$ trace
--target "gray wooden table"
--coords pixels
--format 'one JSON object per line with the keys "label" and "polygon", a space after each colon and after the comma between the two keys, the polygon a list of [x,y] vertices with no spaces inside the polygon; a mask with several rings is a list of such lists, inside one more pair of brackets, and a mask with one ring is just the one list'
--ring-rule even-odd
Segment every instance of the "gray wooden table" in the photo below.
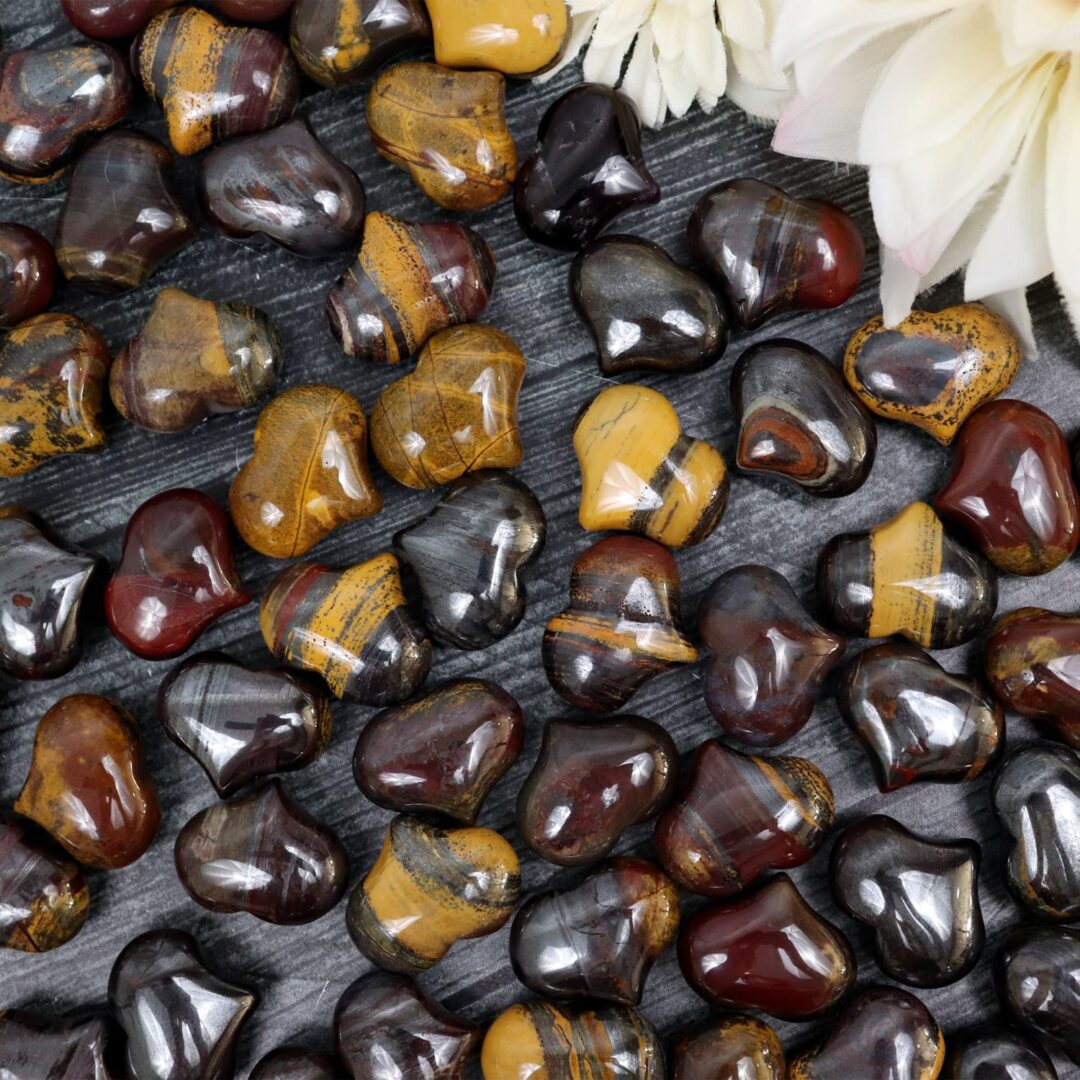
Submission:
{"label": "gray wooden table", "polygon": [[[75,692],[99,692],[121,701],[143,722],[148,760],[165,808],[161,832],[144,858],[117,873],[90,873],[91,918],[75,941],[44,957],[8,952],[0,957],[0,1008],[20,1005],[55,1013],[104,1001],[112,961],[128,939],[149,928],[178,926],[195,934],[217,971],[258,988],[262,999],[241,1040],[238,1076],[274,1046],[290,1040],[329,1050],[333,1008],[343,989],[369,968],[345,930],[344,903],[318,922],[304,927],[272,927],[246,915],[213,915],[191,901],[176,878],[171,852],[177,831],[216,795],[196,763],[166,738],[153,713],[155,689],[172,664],[137,660],[99,624],[91,630],[85,657],[71,674],[49,683],[0,681],[0,804],[11,805],[26,775],[36,722],[53,701]],[[489,240],[499,262],[495,296],[484,318],[517,339],[530,364],[520,403],[526,458],[517,474],[540,496],[549,521],[549,544],[528,578],[529,604],[525,622],[501,644],[477,654],[438,649],[431,680],[482,673],[518,697],[529,720],[525,751],[485,804],[481,822],[503,832],[524,854],[513,819],[516,793],[534,760],[545,720],[567,711],[544,677],[539,657],[542,627],[565,603],[569,564],[594,539],[577,524],[578,475],[569,428],[579,405],[602,386],[585,331],[568,299],[568,259],[525,240],[506,201],[468,219]],[[197,240],[133,294],[103,300],[62,285],[52,307],[84,316],[100,328],[115,354],[140,327],[159,288],[170,284],[209,298],[246,300],[266,310],[281,325],[286,345],[284,387],[322,380],[350,389],[368,408],[398,372],[362,365],[343,356],[323,321],[323,296],[350,258],[305,262],[276,249],[255,252],[203,229]],[[679,555],[687,613],[714,576],[744,561],[768,562],[810,598],[816,553],[833,533],[872,526],[914,498],[930,498],[945,476],[950,453],[909,427],[880,422],[878,459],[867,485],[848,499],[819,501],[768,482],[735,476],[726,517],[705,544]],[[252,442],[255,410],[173,437],[154,435],[110,416],[105,453],[53,462],[24,478],[0,481],[0,501],[29,505],[69,539],[117,561],[121,532],[131,513],[150,495],[177,486],[197,486],[221,500]],[[828,698],[785,751],[810,757],[827,772],[837,797],[839,827],[880,811],[933,838],[975,837],[985,852],[980,894],[989,935],[983,961],[953,987],[919,993],[949,1033],[997,1013],[989,965],[1003,934],[1022,919],[1003,886],[1003,849],[984,779],[959,787],[914,786],[883,798],[876,790],[868,761]],[[653,239],[686,260],[685,225],[694,202],[712,184],[741,175],[756,175],[798,194],[835,199],[873,236],[864,176],[841,168],[779,157],[769,149],[769,133],[726,104],[707,116],[698,111],[645,136],[646,157],[665,194],[659,206],[622,218],[617,228]],[[836,312],[781,319],[737,339],[715,369],[695,376],[640,378],[671,397],[687,432],[714,441],[730,460],[735,433],[727,385],[731,365],[746,345],[770,336],[799,337],[838,361],[848,336],[877,310],[877,253],[872,247],[862,288],[851,302]],[[369,804],[353,783],[350,765],[354,741],[373,710],[338,703],[333,740],[323,758],[285,782],[302,804],[338,831],[352,857],[352,881],[362,878],[377,853],[389,814]],[[370,206],[416,220],[446,216],[371,148],[364,118],[365,87],[327,92],[309,87],[300,108],[329,147],[359,172]],[[1041,356],[1024,364],[1010,392],[1047,410],[1071,437],[1080,427],[1080,350],[1051,286],[1043,284],[1031,296]],[[509,967],[505,931],[461,946],[420,982],[449,1007],[480,1023],[525,995]],[[320,561],[345,566],[386,548],[392,532],[425,513],[438,496],[405,490],[376,470],[385,505],[378,517],[339,529],[313,551]],[[684,754],[718,731],[703,705],[697,671],[684,670],[653,681],[630,706],[667,726]],[[707,1014],[706,1006],[686,987],[670,949],[649,978],[642,1010],[668,1037]],[[0,0],[0,30],[5,48],[73,41],[57,0]],[[1080,565],[1074,560],[1044,578],[1002,580],[1000,611],[1028,604],[1075,609]],[[860,985],[886,981],[866,951],[863,933],[833,905],[826,878],[827,850],[792,875],[808,900],[849,934],[859,951]],[[35,188],[0,183],[0,219],[26,222],[50,236],[66,190],[63,181]],[[253,604],[217,622],[197,644],[258,664],[269,663]],[[524,156],[544,108],[580,75],[572,68],[549,85],[515,84],[509,90],[508,119]],[[257,597],[280,565],[237,544],[239,571]],[[527,892],[579,878],[526,854],[522,869]],[[820,1025],[777,1024],[789,1051],[820,1035]],[[141,99],[128,122],[164,138],[161,116]],[[981,645],[938,656],[950,670],[977,669]],[[646,825],[626,834],[618,850],[650,855],[652,830]],[[928,307],[957,301],[960,291],[954,282],[930,297]],[[1031,726],[1010,716],[1009,743],[1032,737]],[[179,163],[182,189],[191,196],[195,162]],[[1058,1060],[1060,1077],[1080,1078],[1080,1070]]]}

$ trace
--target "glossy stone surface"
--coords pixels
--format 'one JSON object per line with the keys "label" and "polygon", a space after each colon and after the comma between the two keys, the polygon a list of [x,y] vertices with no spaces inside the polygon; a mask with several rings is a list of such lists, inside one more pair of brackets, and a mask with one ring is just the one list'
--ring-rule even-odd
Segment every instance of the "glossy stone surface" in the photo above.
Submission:
{"label": "glossy stone surface", "polygon": [[79,32],[87,37],[101,39],[125,38],[135,35],[152,17],[180,2],[180,0],[60,0],[60,6],[66,18]]}
{"label": "glossy stone surface", "polygon": [[[43,953],[67,943],[80,931],[86,920],[90,896],[81,868],[32,827],[30,823],[10,813],[0,813],[0,946],[33,953]],[[0,1072],[4,1065],[0,1055]]]}
{"label": "glossy stone surface", "polygon": [[610,720],[581,723],[557,718],[548,722],[536,764],[520,789],[517,805],[517,820],[522,840],[540,857],[565,866],[588,864],[602,858],[614,848],[624,830],[656,816],[676,792],[679,762],[678,752],[669,734],[660,725],[639,717],[623,714]]}
{"label": "glossy stone surface", "polygon": [[368,214],[364,228],[364,240],[355,263],[341,275],[326,297],[326,316],[331,329],[347,355],[374,362],[396,364],[414,354],[434,333],[460,323],[476,321],[487,305],[495,280],[495,259],[489,247],[477,232],[454,222],[411,223],[378,211]]}
{"label": "glossy stone surface", "polygon": [[95,328],[77,316],[53,312],[36,315],[10,330],[0,345],[0,477],[15,476],[30,471],[56,455],[99,451],[105,443],[101,406],[110,357],[106,342]]}
{"label": "glossy stone surface", "polygon": [[92,553],[67,545],[31,514],[13,506],[0,506],[0,547],[5,557],[0,563],[0,669],[16,678],[50,678],[64,674],[74,666],[82,653],[83,608],[105,571],[104,561]]}
{"label": "glossy stone surface", "polygon": [[197,942],[187,933],[174,930],[159,930],[141,934],[126,946],[115,961],[109,981],[109,1005],[127,1036],[126,1061],[129,1073],[143,1080],[229,1080],[234,1074],[235,1049],[243,1024],[258,1001],[255,992],[217,977],[205,966]]}
{"label": "glossy stone surface", "polygon": [[698,631],[707,653],[703,682],[705,703],[726,735],[752,746],[777,746],[796,734],[808,722],[824,681],[843,656],[844,639],[825,628],[810,616],[785,578],[768,567],[751,564],[731,568],[715,580],[700,599],[697,616]]}
{"label": "glossy stone surface", "polygon": [[891,518],[866,532],[841,534],[829,540],[818,560],[818,592],[829,622],[851,636],[881,638],[897,634],[929,649],[951,648],[970,640],[988,625],[997,606],[997,578],[991,565],[946,533],[940,520],[928,504],[913,501]]}
{"label": "glossy stone surface", "polygon": [[1009,708],[1043,723],[1061,739],[1076,749],[1080,749],[1080,617],[1061,614],[1041,608],[1021,608],[1008,613],[995,623],[987,642],[985,652],[986,674],[999,698]]}
{"label": "glossy stone surface", "polygon": [[547,1002],[529,1002],[513,1005],[498,1016],[488,1029],[481,1052],[481,1067],[484,1080],[518,1080],[522,1077],[587,1077],[591,1080],[661,1080],[664,1075],[664,1058],[661,1040],[649,1022],[633,1010],[620,1005],[574,1008]]}
{"label": "glossy stone surface", "polygon": [[880,316],[870,320],[849,340],[843,361],[844,375],[851,389],[871,411],[882,417],[902,421],[924,430],[943,445],[950,445],[965,420],[979,405],[1005,391],[1018,371],[1022,355],[1020,343],[1009,324],[982,304],[962,304],[934,313],[915,310],[894,329],[886,330]]}
{"label": "glossy stone surface", "polygon": [[467,474],[453,484],[428,515],[394,535],[393,549],[416,582],[424,620],[436,640],[462,649],[482,649],[504,638],[520,623],[525,611],[525,588],[518,576],[523,567],[538,556],[546,538],[546,520],[539,500],[527,486],[505,472],[491,471]]}
{"label": "glossy stone surface", "polygon": [[341,1068],[337,1060],[329,1055],[292,1046],[284,1046],[271,1051],[258,1061],[250,1073],[248,1080],[340,1080]]}
{"label": "glossy stone surface", "polygon": [[223,17],[239,23],[260,23],[271,22],[288,16],[294,0],[208,0],[209,4]]}
{"label": "glossy stone surface", "polygon": [[771,317],[790,311],[834,308],[847,301],[859,285],[864,261],[864,241],[856,224],[838,205],[818,200],[793,198],[774,186],[752,178],[740,178],[710,189],[696,204],[686,232],[692,254],[718,282],[742,328],[755,328]]}
{"label": "glossy stone surface", "polygon": [[1080,1065],[1080,930],[1057,927],[1024,927],[1015,930],[1007,937],[995,960],[994,975],[998,994],[1004,1007],[1023,1029],[1061,1052],[1074,1064]]}
{"label": "glossy stone surface", "polygon": [[328,87],[355,85],[363,81],[379,67],[399,53],[424,44],[431,35],[430,21],[423,0],[296,0],[291,11],[289,42],[293,56],[303,72],[316,83]]}
{"label": "glossy stone surface", "polygon": [[400,974],[377,972],[359,978],[348,987],[339,1001],[334,1015],[335,1039],[338,1055],[356,1080],[462,1080],[467,1059],[480,1042],[480,1029],[456,1016],[428,997],[411,978]]}
{"label": "glossy stone surface", "polygon": [[119,54],[108,46],[94,41],[51,49],[12,50],[0,53],[0,177],[20,183],[41,183],[62,176],[69,168],[88,137],[111,127],[124,119],[132,100],[132,87],[127,68]]}
{"label": "glossy stone surface", "polygon": [[1037,1042],[1010,1026],[997,1022],[949,1036],[942,1080],[1058,1080],[1058,1074],[1049,1058]]}
{"label": "glossy stone surface", "polygon": [[733,369],[731,379],[732,400],[739,427],[736,461],[741,470],[783,477],[814,496],[837,497],[848,495],[862,486],[871,471],[876,451],[876,430],[871,415],[847,388],[838,370],[818,351],[802,343],[785,339],[772,339],[747,348]]}
{"label": "glossy stone surface", "polygon": [[674,941],[679,921],[679,900],[676,888],[658,869],[641,859],[623,857],[601,864],[574,888],[547,892],[531,898],[517,912],[511,931],[510,958],[518,978],[534,993],[557,999],[586,998],[638,1005],[647,975],[655,959]]}
{"label": "glossy stone surface", "polygon": [[1068,748],[1046,742],[1025,743],[1011,749],[994,776],[991,791],[991,802],[1010,844],[1007,866],[1007,881],[1011,891],[1029,913],[1045,919],[1072,921],[1080,917],[1080,756]]}
{"label": "glossy stone surface", "polygon": [[117,410],[127,419],[151,431],[173,433],[188,430],[212,415],[236,412],[275,392],[284,352],[277,327],[264,313],[245,303],[204,300],[172,287],[160,291],[141,330],[118,354],[109,371],[110,396]]}
{"label": "glossy stone surface", "polygon": [[533,241],[566,250],[579,250],[589,243],[617,214],[658,202],[661,190],[645,166],[641,144],[641,124],[632,101],[622,93],[597,83],[585,83],[571,88],[551,104],[539,124],[536,148],[520,168],[515,187],[515,213],[522,229]]}
{"label": "glossy stone surface", "polygon": [[125,529],[121,561],[105,590],[105,612],[111,630],[131,652],[148,659],[162,659],[181,654],[211,624],[225,614],[248,603],[251,598],[237,574],[233,561],[228,515],[211,499],[195,489],[177,488],[152,497],[135,510]]}
{"label": "glossy stone surface", "polygon": [[979,958],[985,938],[978,893],[980,848],[973,840],[933,841],[913,833],[892,818],[875,813],[846,828],[833,847],[830,863],[830,878],[836,902],[848,914],[872,929],[875,960],[884,973],[897,981],[917,987],[937,987],[953,983],[968,973]]}
{"label": "glossy stone surface", "polygon": [[823,842],[834,820],[835,802],[827,777],[811,761],[796,757],[757,757],[739,753],[713,739],[698,746],[684,791],[657,821],[655,844],[662,865],[675,882],[689,891],[714,898],[726,898],[741,892],[769,870],[794,868],[810,860]]}
{"label": "glossy stone surface", "polygon": [[109,1019],[98,1013],[79,1013],[57,1019],[49,1018],[26,1011],[14,1010],[0,1011],[0,1075],[6,1080],[110,1080],[113,1049],[118,1043]]}
{"label": "glossy stone surface", "polygon": [[480,679],[456,679],[439,684],[420,699],[382,711],[368,722],[357,741],[353,759],[354,778],[363,793],[378,805],[403,813],[438,813],[467,826],[474,824],[485,797],[520,754],[525,735],[524,715],[515,698],[494,684]]}
{"label": "glossy stone surface", "polygon": [[728,316],[723,304],[704,278],[674,262],[663,248],[651,241],[632,235],[606,236],[592,243],[575,258],[570,271],[571,297],[594,339],[599,370],[606,375],[639,370],[654,370],[675,373],[697,372],[712,367],[724,352],[728,339]]}
{"label": "glossy stone surface", "polygon": [[254,241],[269,240],[299,256],[324,257],[350,247],[364,228],[365,193],[357,173],[326,149],[303,118],[296,118],[267,131],[241,137],[213,149],[202,161],[196,192],[205,218],[216,230],[233,239]]}
{"label": "glossy stone surface", "polygon": [[820,1046],[796,1057],[790,1063],[788,1080],[824,1080],[839,1077],[857,1077],[861,1080],[935,1080],[939,1075],[945,1057],[945,1038],[933,1015],[919,999],[903,990],[886,986],[873,986],[864,991],[845,1008]]}
{"label": "glossy stone surface", "polygon": [[67,279],[87,291],[104,295],[129,291],[143,285],[162,262],[192,241],[198,229],[180,201],[172,176],[173,161],[170,152],[154,138],[137,131],[115,131],[100,138],[79,158],[69,182],[67,198],[57,223],[55,243],[58,265]]}
{"label": "glossy stone surface", "polygon": [[599,392],[579,413],[574,429],[573,442],[583,480],[578,518],[583,529],[594,531],[622,530],[640,533],[670,547],[692,546],[707,538],[714,530],[726,506],[730,483],[723,457],[710,443],[684,435],[674,406],[660,393],[645,386],[613,385]]}
{"label": "glossy stone surface", "polygon": [[575,559],[569,580],[570,605],[547,623],[542,644],[543,667],[554,690],[574,707],[593,712],[610,712],[626,704],[647,681],[677,666],[698,660],[698,651],[678,628],[680,589],[678,567],[671,553],[657,543],[640,537],[616,536],[599,540]]}
{"label": "glossy stone surface", "polygon": [[373,146],[389,162],[407,171],[420,189],[439,206],[456,211],[480,210],[497,202],[509,193],[517,171],[517,151],[505,117],[505,79],[494,71],[458,71],[426,62],[408,62],[391,67],[376,78],[367,101],[367,119]]}
{"label": "glossy stone surface", "polygon": [[679,963],[690,986],[711,1003],[729,1008],[755,1008],[784,1020],[808,1020],[834,1007],[855,984],[856,960],[845,935],[811,909],[786,874],[778,874],[753,893],[729,903],[704,907],[683,923],[678,942]]}
{"label": "glossy stone surface", "polygon": [[140,33],[131,48],[131,68],[148,96],[162,107],[171,144],[177,153],[188,156],[224,139],[271,128],[292,116],[300,88],[298,70],[286,46],[271,32],[244,26],[229,26],[208,13],[189,5],[158,14]]}
{"label": "glossy stone surface", "polygon": [[276,778],[261,785],[250,794],[224,803],[215,803],[195,815],[180,832],[175,842],[175,860],[178,878],[192,898],[211,911],[232,913],[244,911],[270,923],[292,925],[311,922],[329,912],[343,895],[348,881],[348,858],[342,843],[331,829],[311,816],[286,793],[280,781]]}
{"label": "glossy stone surface", "polygon": [[998,757],[1005,744],[1005,717],[1000,705],[982,681],[947,672],[930,656],[907,642],[891,641],[861,651],[839,681],[836,694],[840,712],[868,751],[880,791],[890,792],[920,781],[965,782],[978,776]]}
{"label": "glossy stone surface", "polygon": [[135,720],[126,710],[103,697],[81,694],[62,698],[47,710],[38,724],[28,776],[14,805],[15,811],[42,826],[76,860],[95,869],[117,869],[136,861],[152,843],[160,822],[160,810],[154,783],[142,761],[141,733]]}
{"label": "glossy stone surface", "polygon": [[672,1080],[787,1080],[786,1058],[780,1039],[769,1025],[748,1015],[738,1015],[711,1020],[681,1037],[674,1047],[672,1065]]}
{"label": "glossy stone surface", "polygon": [[9,328],[38,313],[47,306],[52,295],[56,266],[52,245],[38,232],[27,226],[12,222],[0,222],[0,328]]}
{"label": "glossy stone surface", "polygon": [[371,962],[390,971],[411,974],[433,968],[457,941],[485,936],[499,930],[514,912],[521,886],[519,859],[510,844],[494,830],[473,827],[446,830],[407,816],[398,816],[390,823],[380,855],[371,870],[350,896],[346,919],[353,942]]}
{"label": "glossy stone surface", "polygon": [[370,705],[386,705],[409,698],[424,681],[431,663],[431,643],[405,603],[397,560],[392,555],[384,554],[342,570],[302,561],[285,568],[270,583],[260,604],[260,629],[267,647],[282,663],[321,675],[335,696]]}
{"label": "glossy stone surface", "polygon": [[371,475],[367,457],[367,421],[361,404],[348,392],[326,384],[289,387],[262,409],[255,429],[253,455],[236,474],[230,489],[229,508],[238,533],[251,548],[265,555],[280,559],[302,556],[338,526],[377,514],[383,503]]}
{"label": "glossy stone surface", "polygon": [[380,395],[371,413],[371,446],[381,465],[399,483],[415,489],[433,488],[452,481],[466,473],[489,468],[514,468],[524,457],[517,420],[518,397],[526,368],[526,360],[514,340],[500,331],[487,325],[470,324],[450,327],[434,335],[421,350],[414,371],[389,385]]}

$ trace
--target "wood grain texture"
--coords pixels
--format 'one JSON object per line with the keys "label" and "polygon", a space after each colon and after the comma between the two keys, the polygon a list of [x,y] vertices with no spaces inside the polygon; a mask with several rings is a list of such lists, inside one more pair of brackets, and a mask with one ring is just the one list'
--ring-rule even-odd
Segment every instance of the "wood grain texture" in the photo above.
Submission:
{"label": "wood grain texture", "polygon": [[[145,929],[169,926],[194,932],[222,975],[256,985],[262,995],[241,1045],[238,1076],[274,1046],[293,1039],[329,1051],[333,1006],[348,984],[370,967],[348,939],[344,903],[309,927],[269,927],[248,917],[208,914],[189,899],[176,877],[171,849],[181,826],[216,796],[196,762],[168,740],[152,712],[157,685],[173,664],[137,660],[98,624],[79,667],[45,684],[0,680],[0,803],[10,805],[27,773],[36,721],[58,698],[76,692],[103,694],[125,705],[144,723],[149,762],[163,803],[163,826],[150,851],[134,865],[109,874],[90,872],[91,918],[75,941],[48,955],[0,954],[0,1007],[30,1006],[52,1011],[104,1001],[110,966],[126,942]],[[493,301],[482,319],[513,335],[529,361],[521,398],[525,460],[516,473],[539,495],[548,517],[550,541],[527,575],[527,618],[509,638],[478,654],[438,649],[430,680],[483,674],[520,700],[527,718],[526,749],[483,806],[479,823],[500,830],[522,855],[524,893],[579,880],[585,871],[564,871],[529,854],[514,825],[514,800],[537,755],[544,721],[567,712],[540,669],[540,641],[546,621],[565,607],[570,563],[595,539],[577,525],[578,472],[570,436],[576,410],[608,382],[596,369],[589,332],[572,309],[568,289],[569,257],[527,242],[505,202],[465,219],[490,242],[499,265]],[[123,297],[95,298],[64,284],[52,306],[91,319],[116,353],[143,323],[159,289],[170,284],[208,298],[253,303],[278,322],[286,345],[282,386],[326,381],[354,393],[367,409],[402,370],[362,364],[345,357],[323,322],[324,295],[355,254],[315,261],[237,246],[205,229],[191,245],[163,265],[147,285]],[[836,532],[869,528],[915,498],[930,499],[948,473],[949,452],[915,429],[879,421],[879,453],[868,483],[849,498],[819,501],[778,482],[734,473],[728,510],[716,531],[700,546],[678,553],[687,613],[717,574],[742,562],[766,562],[788,577],[802,597],[811,593],[817,551]],[[250,452],[257,408],[175,437],[157,435],[108,416],[109,447],[101,454],[51,462],[27,477],[0,481],[2,502],[21,501],[44,516],[70,540],[101,552],[116,565],[124,522],[145,499],[172,486],[199,486],[223,503],[230,482]],[[957,986],[919,993],[949,1033],[997,1012],[988,965],[1006,930],[1022,918],[1005,890],[1003,843],[989,806],[986,777],[957,788],[914,787],[880,797],[868,759],[828,698],[783,752],[810,758],[826,773],[837,797],[839,827],[875,811],[891,814],[913,830],[937,838],[976,837],[985,853],[981,892],[989,943],[978,968]],[[735,176],[757,175],[793,193],[838,201],[873,235],[864,177],[857,172],[779,157],[769,151],[769,133],[725,104],[709,117],[697,111],[644,138],[648,164],[665,192],[659,206],[619,219],[617,231],[640,233],[686,261],[685,223],[704,189]],[[737,432],[728,392],[730,368],[746,346],[771,336],[799,337],[838,364],[848,337],[877,311],[877,251],[871,246],[864,284],[851,302],[837,311],[779,319],[754,333],[740,334],[715,368],[692,376],[634,373],[623,379],[659,388],[673,400],[687,434],[707,439],[732,460]],[[378,853],[390,814],[366,801],[354,784],[349,763],[358,733],[375,710],[334,702],[335,729],[328,751],[309,768],[283,778],[288,792],[341,836],[352,860],[350,886],[367,874]],[[370,81],[356,88],[308,93],[301,106],[321,140],[362,176],[371,207],[417,221],[449,218],[373,150],[367,135],[363,105]],[[426,992],[473,1021],[486,1023],[527,993],[510,971],[506,928],[491,937],[463,944],[420,980]],[[1041,357],[1023,364],[1010,393],[1045,409],[1071,437],[1080,426],[1076,343],[1050,284],[1032,294]],[[378,516],[343,526],[315,547],[310,557],[339,566],[360,562],[388,548],[391,535],[434,506],[439,493],[408,491],[375,470],[386,506]],[[701,740],[719,733],[702,700],[699,670],[687,667],[651,682],[631,707],[667,727],[685,757]],[[650,975],[642,1009],[668,1038],[707,1012],[686,986],[669,949]],[[54,0],[1,0],[0,27],[6,48],[75,41]],[[1044,578],[1002,578],[1000,611],[1027,604],[1070,609],[1080,588],[1080,566],[1074,558]],[[811,904],[844,928],[858,946],[860,984],[883,981],[856,926],[833,904],[825,876],[829,846],[792,876]],[[508,91],[508,122],[523,154],[529,151],[543,110],[579,76],[573,69],[546,86],[515,82]],[[65,189],[62,181],[33,189],[0,184],[0,219],[26,222],[51,237]],[[197,644],[257,665],[269,664],[253,604],[219,621]],[[256,596],[282,565],[238,545],[238,569]],[[819,1034],[823,1025],[778,1025],[793,1054]],[[651,856],[651,825],[624,835],[617,852]],[[162,139],[161,114],[140,99],[130,122]],[[969,670],[984,642],[938,656],[949,670]],[[179,161],[179,189],[191,199],[196,162]],[[931,307],[959,301],[960,287],[952,282],[931,299]],[[1009,716],[1009,743],[1032,736],[1031,725]],[[1059,1076],[1080,1079],[1080,1071],[1058,1059]]]}

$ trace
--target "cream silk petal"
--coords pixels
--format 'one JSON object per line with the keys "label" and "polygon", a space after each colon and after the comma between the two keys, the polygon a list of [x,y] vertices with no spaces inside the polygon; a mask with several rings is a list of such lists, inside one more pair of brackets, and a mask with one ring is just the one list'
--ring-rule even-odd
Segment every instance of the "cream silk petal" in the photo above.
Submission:
{"label": "cream silk petal", "polygon": [[714,107],[727,88],[727,66],[723,38],[713,19],[707,19],[703,22],[701,31],[690,35],[685,54],[699,85],[698,101],[706,108]]}
{"label": "cream silk petal", "polygon": [[693,22],[686,10],[681,5],[665,4],[657,6],[649,25],[655,40],[659,58],[675,59],[682,55],[684,42],[687,32],[687,26]]}
{"label": "cream silk petal", "polygon": [[663,120],[667,107],[665,94],[656,61],[652,36],[648,28],[644,28],[638,36],[624,78],[623,89],[636,103],[642,123],[650,127],[657,127]]}
{"label": "cream silk petal", "polygon": [[724,36],[734,43],[750,49],[763,50],[767,47],[767,17],[762,0],[718,0],[720,23]]}
{"label": "cream silk petal", "polygon": [[880,275],[880,296],[884,323],[888,327],[894,327],[905,318],[910,312],[920,288],[921,277],[902,262],[897,254],[883,245],[880,251],[881,270]]}
{"label": "cream silk petal", "polygon": [[626,52],[630,44],[630,40],[623,45],[604,48],[597,45],[594,38],[586,51],[583,62],[583,74],[586,81],[602,83],[609,86],[616,85],[621,75]]}
{"label": "cream silk petal", "polygon": [[537,81],[541,83],[547,82],[567,66],[575,61],[592,34],[597,18],[596,14],[584,13],[573,17],[571,34],[564,55],[555,66],[537,77]]}
{"label": "cream silk petal", "polygon": [[1032,52],[1065,52],[1080,49],[1080,13],[1074,0],[1023,0],[1022,4],[1014,0],[992,0],[991,6],[1003,40],[1007,62],[1016,62],[1030,56]]}
{"label": "cream silk petal", "polygon": [[598,48],[620,48],[626,53],[630,42],[641,27],[650,12],[650,2],[640,3],[636,0],[621,0],[600,10],[591,45]]}
{"label": "cream silk petal", "polygon": [[[695,100],[696,83],[684,57],[680,56],[670,60],[661,56],[657,62],[661,84],[667,104],[667,108],[673,116],[680,117],[686,114]],[[664,118],[661,113],[658,123]]]}
{"label": "cream silk petal", "polygon": [[1049,124],[1046,176],[1046,200],[1049,246],[1056,281],[1075,327],[1080,331],[1080,199],[1078,192],[1080,181],[1080,63],[1073,62],[1060,92],[1055,113]]}
{"label": "cream silk petal", "polygon": [[1033,359],[1038,353],[1033,324],[1025,289],[1016,289],[984,297],[982,302],[1011,324],[1019,339],[1025,356]]}

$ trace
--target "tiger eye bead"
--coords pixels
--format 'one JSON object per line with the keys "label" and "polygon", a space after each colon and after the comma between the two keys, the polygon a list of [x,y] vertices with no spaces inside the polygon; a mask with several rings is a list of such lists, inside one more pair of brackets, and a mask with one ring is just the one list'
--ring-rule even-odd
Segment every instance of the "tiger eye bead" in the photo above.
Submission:
{"label": "tiger eye bead", "polygon": [[681,1037],[674,1048],[672,1080],[787,1080],[787,1063],[782,1044],[775,1031],[766,1023],[747,1015],[737,1015],[711,1020]]}
{"label": "tiger eye bead", "polygon": [[8,222],[0,222],[0,330],[11,327],[37,314],[47,306],[52,295],[56,266],[53,247],[40,233],[24,225]]}

